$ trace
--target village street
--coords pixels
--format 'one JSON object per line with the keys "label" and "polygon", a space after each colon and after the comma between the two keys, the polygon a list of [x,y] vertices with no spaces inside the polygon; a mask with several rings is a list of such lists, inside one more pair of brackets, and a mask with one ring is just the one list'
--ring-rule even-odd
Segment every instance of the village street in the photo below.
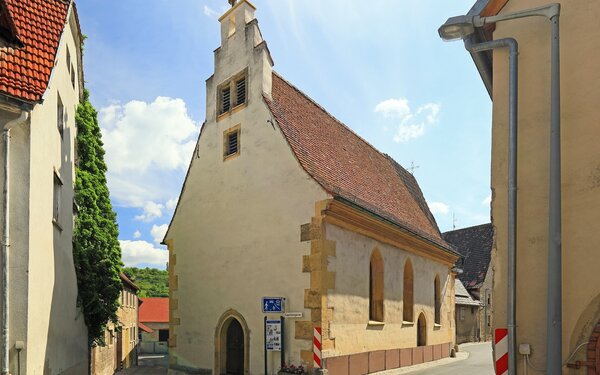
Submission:
{"label": "village street", "polygon": [[[418,365],[414,368],[400,369],[378,373],[382,375],[398,375],[402,374],[421,375],[451,375],[460,373],[462,375],[493,375],[494,371],[492,357],[491,344],[488,342],[481,343],[461,345],[458,358],[469,355],[467,359],[452,359],[448,358],[440,361]],[[147,355],[139,357],[139,366],[130,368],[118,373],[120,375],[162,375],[167,373],[167,369],[168,357],[164,355]]]}
{"label": "village street", "polygon": [[134,367],[121,371],[116,374],[121,375],[131,375],[135,374],[140,375],[142,374],[147,375],[162,375],[167,374],[168,362],[168,355],[140,355],[138,362],[138,366]]}
{"label": "village street", "polygon": [[467,375],[494,375],[494,370],[492,358],[492,350],[490,342],[485,342],[483,343],[461,345],[460,350],[468,353],[469,357],[464,360],[442,365],[429,367],[414,371],[407,371],[412,375],[452,375],[456,374]]}

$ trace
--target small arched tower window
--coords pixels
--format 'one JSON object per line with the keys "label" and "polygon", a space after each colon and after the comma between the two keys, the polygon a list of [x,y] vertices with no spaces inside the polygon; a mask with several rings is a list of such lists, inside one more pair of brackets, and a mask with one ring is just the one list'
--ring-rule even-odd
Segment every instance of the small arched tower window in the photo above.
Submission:
{"label": "small arched tower window", "polygon": [[440,284],[440,280],[439,275],[435,275],[434,286],[434,320],[435,324],[441,324],[441,301]]}
{"label": "small arched tower window", "polygon": [[383,322],[384,282],[384,275],[383,260],[379,252],[376,248],[371,255],[369,277],[369,320]]}
{"label": "small arched tower window", "polygon": [[413,268],[410,259],[407,259],[404,267],[403,280],[403,320],[409,322],[414,322],[414,281]]}

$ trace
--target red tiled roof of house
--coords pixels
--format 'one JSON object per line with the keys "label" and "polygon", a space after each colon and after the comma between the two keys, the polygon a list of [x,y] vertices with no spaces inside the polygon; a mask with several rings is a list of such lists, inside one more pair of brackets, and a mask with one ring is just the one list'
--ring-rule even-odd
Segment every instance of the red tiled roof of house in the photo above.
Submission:
{"label": "red tiled roof of house", "polygon": [[5,6],[16,32],[16,36],[23,45],[22,47],[4,47],[0,49],[0,92],[10,96],[30,102],[39,101],[46,90],[54,64],[56,53],[65,23],[69,5],[67,1],[55,0],[1,0]]}
{"label": "red tiled roof of house", "polygon": [[157,298],[141,298],[142,302],[139,308],[139,322],[146,323],[169,323],[169,298]]}
{"label": "red tiled roof of house", "polygon": [[381,216],[412,232],[445,248],[451,248],[442,238],[434,218],[429,210],[421,191],[414,177],[390,157],[380,152],[327,112],[312,100],[277,74],[272,75],[272,99],[264,98],[293,151],[301,165],[321,186],[331,194],[345,199]]}
{"label": "red tiled roof of house", "polygon": [[140,322],[138,322],[138,325],[140,329],[148,333],[152,333],[153,331],[153,330],[142,323]]}

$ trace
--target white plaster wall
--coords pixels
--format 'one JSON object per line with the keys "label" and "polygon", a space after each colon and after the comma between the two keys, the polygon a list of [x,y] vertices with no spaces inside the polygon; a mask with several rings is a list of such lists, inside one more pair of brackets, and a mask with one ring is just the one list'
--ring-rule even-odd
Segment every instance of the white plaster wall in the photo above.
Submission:
{"label": "white plaster wall", "polygon": [[[235,309],[245,318],[250,330],[250,374],[263,373],[263,314],[261,310],[261,296],[279,296],[287,298],[287,310],[303,312],[305,320],[311,312],[303,307],[304,289],[310,288],[309,273],[302,273],[302,256],[310,253],[310,242],[300,243],[300,226],[311,221],[315,202],[328,198],[327,194],[301,168],[278,127],[268,122],[272,117],[262,98],[263,92],[270,92],[271,69],[265,50],[253,47],[260,39],[256,25],[247,29],[238,29],[215,54],[215,74],[207,82],[207,121],[202,131],[177,211],[166,237],[172,241],[176,260],[174,271],[178,280],[178,289],[171,292],[171,298],[178,300],[178,310],[172,310],[172,317],[181,319],[170,333],[176,335],[176,346],[170,350],[180,365],[206,369],[213,369],[215,329],[219,318],[227,309]],[[247,107],[217,122],[215,118],[216,86],[248,67],[249,96]],[[310,349],[313,344],[308,340],[295,340],[293,319],[286,321],[286,360],[298,364],[300,360],[300,351]],[[241,124],[241,155],[223,162],[223,131]],[[269,372],[276,372],[279,365],[279,353],[273,353],[269,359]]]}
{"label": "white plaster wall", "polygon": [[[336,256],[329,258],[329,271],[335,272],[335,289],[328,291],[328,307],[333,309],[333,319],[330,325],[331,338],[335,340],[335,350],[324,352],[324,356],[330,357],[368,351],[416,347],[416,320],[421,312],[425,314],[427,325],[427,345],[454,342],[454,280],[447,265],[418,256],[406,250],[387,245],[370,238],[330,224],[326,224],[326,238],[336,242]],[[371,255],[375,247],[379,250],[384,262],[384,325],[369,326],[369,268]],[[402,323],[403,294],[403,274],[405,262],[409,257],[412,263],[414,275],[414,314],[415,324],[409,325]],[[434,327],[434,282],[436,274],[439,275],[442,300],[440,327]]]}
{"label": "white plaster wall", "polygon": [[[28,339],[26,343],[27,374],[85,373],[88,361],[87,334],[83,316],[77,306],[77,285],[72,252],[74,161],[74,145],[76,133],[75,111],[79,101],[79,86],[73,88],[66,63],[67,47],[70,51],[72,64],[79,70],[78,62],[74,22],[71,15],[71,21],[65,28],[57,55],[56,64],[43,103],[35,106],[31,114],[31,136],[29,214],[29,258],[28,319],[27,323]],[[59,222],[61,229],[53,223],[53,169],[58,171],[63,181]],[[62,140],[57,128],[57,100],[59,93],[68,117]]]}
{"label": "white plaster wall", "polygon": [[[15,341],[27,341],[27,310],[28,266],[29,254],[28,250],[29,234],[29,169],[30,133],[29,122],[25,121],[12,129],[10,133],[10,207],[9,274],[10,292],[9,323],[9,347],[13,349]],[[4,169],[4,140],[0,144],[0,173],[2,184],[5,180]],[[3,110],[1,115],[2,127],[7,121],[17,118],[18,114]],[[9,360],[12,372],[16,370],[17,354],[14,349],[9,351]],[[3,229],[4,221],[4,215],[0,215],[0,222]],[[22,357],[24,361],[26,353],[23,353]]]}

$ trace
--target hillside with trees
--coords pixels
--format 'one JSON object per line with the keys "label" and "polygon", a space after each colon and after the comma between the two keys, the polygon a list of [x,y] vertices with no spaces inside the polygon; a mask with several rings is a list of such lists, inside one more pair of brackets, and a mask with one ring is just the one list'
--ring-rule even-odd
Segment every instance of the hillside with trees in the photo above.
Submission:
{"label": "hillside with trees", "polygon": [[123,271],[140,289],[138,296],[143,298],[146,297],[168,297],[169,293],[168,280],[168,272],[165,270],[161,270],[153,268],[124,267]]}

